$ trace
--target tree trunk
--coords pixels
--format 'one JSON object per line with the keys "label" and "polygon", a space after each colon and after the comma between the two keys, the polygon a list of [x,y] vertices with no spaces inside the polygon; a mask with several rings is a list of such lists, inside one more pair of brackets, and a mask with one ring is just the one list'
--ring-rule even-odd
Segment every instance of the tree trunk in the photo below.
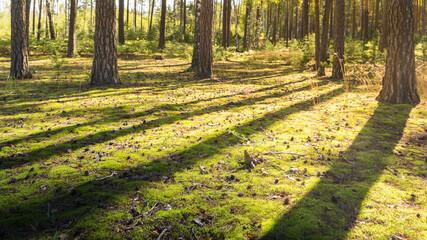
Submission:
{"label": "tree trunk", "polygon": [[173,42],[175,45],[176,41],[176,0],[173,0]]}
{"label": "tree trunk", "polygon": [[70,0],[70,16],[69,31],[68,46],[68,50],[67,57],[72,57],[75,55],[76,51],[76,27],[77,7],[77,0]]}
{"label": "tree trunk", "polygon": [[376,0],[375,15],[375,20],[373,32],[376,32],[378,30],[379,26],[379,12],[380,4],[380,0]]}
{"label": "tree trunk", "polygon": [[[257,22],[256,30],[255,45],[255,49],[258,50],[259,48],[260,37],[260,33],[262,25],[262,20],[261,16],[263,1],[261,0],[257,8],[256,17],[256,24]],[[237,12],[236,13],[237,15]]]}
{"label": "tree trunk", "polygon": [[362,21],[362,30],[361,28],[362,34],[362,40],[364,41],[368,41],[369,37],[369,32],[368,28],[369,24],[369,0],[362,0]]}
{"label": "tree trunk", "polygon": [[328,36],[329,28],[329,18],[330,14],[329,13],[331,10],[332,0],[325,0],[323,16],[322,23],[322,33],[321,37],[320,56],[320,61],[318,69],[318,76],[325,76],[325,70],[324,63],[328,61],[329,57],[329,55],[327,54],[329,46],[329,34]]}
{"label": "tree trunk", "polygon": [[315,0],[315,53],[316,67],[316,71],[319,67],[320,63],[320,28],[319,24],[320,18],[320,11],[319,0]]}
{"label": "tree trunk", "polygon": [[335,0],[335,24],[334,22],[335,27],[334,34],[335,32],[334,39],[334,50],[333,65],[332,78],[339,79],[343,78],[344,64],[344,37],[345,15],[345,0]]}
{"label": "tree trunk", "polygon": [[92,29],[90,29],[92,32],[93,28],[93,0],[90,0],[90,13],[91,11],[90,16],[90,28]]}
{"label": "tree trunk", "polygon": [[284,39],[286,43],[286,47],[288,47],[289,35],[289,0],[287,0],[286,3],[286,7],[285,20],[284,35]]}
{"label": "tree trunk", "polygon": [[227,42],[228,36],[230,33],[230,29],[228,29],[228,6],[230,1],[228,0],[224,0],[223,3],[224,4],[223,9],[223,20],[222,27],[223,32],[222,39],[222,46],[226,49],[228,45]]}
{"label": "tree trunk", "polygon": [[133,32],[137,31],[136,30],[137,18],[137,0],[134,0],[134,12],[133,27]]}
{"label": "tree trunk", "polygon": [[290,23],[289,24],[289,38],[292,39],[294,35],[293,26],[293,6],[294,0],[291,0],[291,4],[290,8],[289,19]]}
{"label": "tree trunk", "polygon": [[243,46],[243,50],[246,51],[249,49],[249,40],[250,30],[249,26],[250,18],[252,7],[252,1],[247,1],[246,4],[246,9],[245,20],[244,31]]}
{"label": "tree trunk", "polygon": [[238,32],[239,16],[239,8],[237,4],[236,6],[235,0],[233,0],[234,7],[235,11],[235,40],[236,48],[236,52],[239,52],[239,37]]}
{"label": "tree trunk", "polygon": [[37,3],[36,5],[36,0],[34,0],[33,3],[33,24],[32,28],[34,29],[32,29],[34,36],[36,33],[36,7]]}
{"label": "tree trunk", "polygon": [[379,102],[386,102],[394,104],[416,104],[420,102],[420,98],[417,92],[415,68],[415,56],[414,52],[415,46],[415,26],[413,2],[405,0],[390,0],[384,12],[386,17],[385,19],[391,27],[387,36],[387,47],[386,67],[385,74],[383,78],[383,87],[377,99]]}
{"label": "tree trunk", "polygon": [[[277,7],[275,8],[279,11],[275,13],[277,14],[271,13],[274,14],[273,18],[274,18],[273,23],[272,41],[272,43],[275,45],[277,41],[277,35],[278,23],[279,25],[278,21],[280,9],[280,6],[276,3],[272,3],[275,5],[272,5]],[[249,14],[249,19],[250,17],[250,12]]]}
{"label": "tree trunk", "polygon": [[185,41],[186,29],[186,0],[183,0],[183,41]]}
{"label": "tree trunk", "polygon": [[207,78],[212,79],[213,77],[212,64],[213,60],[212,43],[212,30],[213,4],[212,0],[201,0],[201,15],[204,16],[200,18],[200,56],[199,65],[197,68],[197,76],[200,78]]}
{"label": "tree trunk", "polygon": [[161,12],[160,29],[159,43],[158,48],[160,49],[164,49],[165,47],[165,36],[166,18],[166,0],[162,0]]}
{"label": "tree trunk", "polygon": [[154,8],[155,0],[152,0],[151,7],[151,15],[149,25],[148,33],[151,33],[152,26],[153,16]]}
{"label": "tree trunk", "polygon": [[332,40],[334,37],[334,31],[333,27],[334,19],[334,4],[335,0],[332,0],[331,3],[330,18],[329,17],[330,22],[329,31],[329,36]]}
{"label": "tree trunk", "polygon": [[119,44],[125,44],[125,39],[124,22],[124,0],[119,0],[119,4],[118,21],[118,26]]}
{"label": "tree trunk", "polygon": [[193,51],[191,67],[187,70],[191,71],[195,71],[198,72],[197,67],[199,66],[200,58],[200,28],[201,8],[201,0],[196,0],[195,7],[195,25],[194,38]]}
{"label": "tree trunk", "polygon": [[425,26],[426,22],[425,24],[426,20],[426,8],[425,4],[426,2],[425,0],[423,1],[422,10],[423,10],[422,13],[422,35],[426,35]]}
{"label": "tree trunk", "polygon": [[296,0],[295,13],[295,31],[294,29],[295,34],[295,38],[299,38],[299,34],[298,27],[299,23],[298,12],[299,6],[299,2],[300,1]]}
{"label": "tree trunk", "polygon": [[96,13],[94,44],[94,56],[91,79],[91,85],[96,85],[117,84],[121,83],[119,79],[117,63],[117,54],[116,19],[115,0],[98,0],[96,3]]}
{"label": "tree trunk", "polygon": [[32,75],[30,71],[28,60],[28,52],[27,48],[28,46],[25,25],[26,27],[26,0],[12,0],[11,3],[11,58],[10,77],[17,79],[25,79],[32,78]]}
{"label": "tree trunk", "polygon": [[26,19],[25,23],[26,23],[25,27],[27,40],[27,45],[29,42],[29,37],[30,21],[31,5],[31,0],[26,0],[26,9],[25,7],[26,13]]}
{"label": "tree trunk", "polygon": [[48,18],[49,24],[50,38],[53,40],[57,39],[56,38],[54,28],[52,14],[50,6],[50,0],[46,0],[46,7]]}
{"label": "tree trunk", "polygon": [[353,6],[352,21],[352,38],[355,39],[356,39],[356,28],[357,30],[356,21],[356,0],[353,0]]}
{"label": "tree trunk", "polygon": [[42,12],[43,0],[39,0],[39,11],[38,22],[37,37],[37,41],[40,41],[41,36],[41,32],[42,20],[41,22]]}
{"label": "tree trunk", "polygon": [[303,38],[307,36],[308,36],[308,29],[309,25],[308,21],[309,17],[308,15],[309,11],[309,1],[307,0],[303,0],[302,5],[302,32],[301,37]]}
{"label": "tree trunk", "polygon": [[384,49],[387,48],[388,42],[387,40],[388,38],[389,27],[386,14],[388,14],[387,10],[388,8],[388,1],[386,0],[383,3],[383,8],[382,25],[382,29],[380,37],[379,47],[379,51],[384,52]]}
{"label": "tree trunk", "polygon": [[[127,26],[129,26],[129,14],[130,10],[129,12],[130,8],[130,0],[127,0],[127,10],[126,8],[127,12],[126,25]],[[150,8],[149,9],[150,11]]]}

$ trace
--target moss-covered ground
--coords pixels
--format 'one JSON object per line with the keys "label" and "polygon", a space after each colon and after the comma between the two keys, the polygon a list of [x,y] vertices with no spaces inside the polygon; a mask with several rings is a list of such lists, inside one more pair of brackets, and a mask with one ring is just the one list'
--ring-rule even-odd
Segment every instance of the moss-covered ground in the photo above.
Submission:
{"label": "moss-covered ground", "polygon": [[[357,63],[349,67],[345,82],[315,77],[315,72],[293,64],[292,60],[297,53],[282,50],[232,56],[214,63],[215,80],[197,80],[192,72],[184,72],[189,66],[188,60],[170,55],[160,62],[145,54],[120,55],[119,68],[123,85],[95,88],[88,85],[91,67],[91,56],[69,59],[42,55],[29,57],[34,80],[8,80],[9,56],[0,56],[0,238],[9,239],[159,239],[348,239],[427,239],[427,123],[426,96],[418,106],[380,104],[374,100],[379,90],[376,68]],[[248,169],[244,157],[245,149],[257,163],[255,169]],[[418,71],[419,79],[425,80],[425,75]]]}

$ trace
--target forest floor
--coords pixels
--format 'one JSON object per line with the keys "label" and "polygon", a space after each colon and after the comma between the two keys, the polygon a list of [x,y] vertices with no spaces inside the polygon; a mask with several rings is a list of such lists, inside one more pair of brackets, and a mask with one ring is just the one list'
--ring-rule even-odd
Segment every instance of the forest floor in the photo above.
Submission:
{"label": "forest floor", "polygon": [[[349,68],[345,82],[315,77],[315,72],[293,65],[289,60],[292,54],[285,50],[275,53],[267,51],[233,57],[214,63],[215,80],[196,80],[193,73],[184,71],[189,67],[188,60],[173,58],[157,61],[145,55],[122,55],[119,60],[120,76],[123,84],[116,87],[88,87],[92,59],[88,57],[69,59],[35,56],[30,57],[34,80],[7,80],[9,56],[0,57],[0,238],[9,239],[255,239],[386,239],[427,239],[427,122],[426,97],[418,106],[380,104],[374,100],[379,90],[380,74],[363,63]],[[255,169],[249,169],[244,160],[254,161]]]}

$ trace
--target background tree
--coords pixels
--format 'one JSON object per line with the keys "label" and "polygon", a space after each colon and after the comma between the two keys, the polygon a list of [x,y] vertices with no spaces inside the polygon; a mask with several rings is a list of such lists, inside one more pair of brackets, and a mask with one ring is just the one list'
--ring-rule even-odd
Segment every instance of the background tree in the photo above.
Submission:
{"label": "background tree", "polygon": [[335,0],[335,19],[334,23],[335,27],[334,32],[334,51],[333,62],[332,77],[338,79],[343,78],[344,62],[344,41],[345,13],[345,0]]}
{"label": "background tree", "polygon": [[247,0],[246,3],[245,23],[244,27],[243,50],[246,51],[249,49],[250,32],[250,28],[249,23],[250,25],[250,19],[252,8],[252,2],[251,0]]}
{"label": "background tree", "polygon": [[[263,8],[262,10],[263,1],[261,0],[257,8],[256,15],[256,26],[255,43],[255,49],[257,50],[259,49],[260,35],[262,24],[262,17],[261,19],[262,13]],[[237,15],[237,12],[236,13]],[[237,34],[237,31],[236,32]]]}
{"label": "background tree", "polygon": [[320,30],[319,26],[320,12],[319,0],[315,0],[315,53],[316,69],[318,69],[320,64]]}
{"label": "background tree", "polygon": [[302,5],[302,32],[301,37],[303,38],[307,36],[308,36],[309,24],[309,1],[307,0],[303,0]]}
{"label": "background tree", "polygon": [[26,22],[25,28],[27,40],[28,43],[29,41],[29,37],[30,21],[31,5],[31,0],[26,0],[26,5],[25,9],[26,11],[25,15],[26,17],[25,24]]}
{"label": "background tree", "polygon": [[195,25],[194,38],[193,49],[192,62],[190,68],[187,70],[192,71],[196,71],[197,73],[197,67],[199,66],[200,56],[200,28],[201,8],[201,0],[196,0],[195,5]]}
{"label": "background tree", "polygon": [[27,49],[28,45],[26,33],[26,0],[12,0],[11,3],[11,60],[10,75],[12,78],[23,79],[32,78],[32,75],[30,71],[28,60],[28,51]]}
{"label": "background tree", "polygon": [[386,67],[385,74],[383,78],[383,87],[377,99],[378,101],[396,104],[416,104],[420,102],[420,98],[417,92],[415,68],[415,24],[413,2],[405,0],[390,0],[384,11],[386,24],[393,27],[388,28],[388,33],[386,39],[387,45]]}
{"label": "background tree", "polygon": [[212,64],[213,60],[212,43],[212,34],[213,0],[201,0],[201,15],[204,16],[200,18],[200,56],[199,65],[197,68],[197,76],[200,78],[213,78]]}
{"label": "background tree", "polygon": [[76,27],[77,7],[77,0],[70,0],[70,16],[69,31],[68,46],[68,50],[67,57],[72,57],[75,55],[76,51]]}
{"label": "background tree", "polygon": [[318,76],[325,76],[325,68],[323,64],[324,62],[328,61],[329,56],[327,53],[327,51],[329,47],[329,32],[328,34],[329,28],[329,18],[330,14],[329,13],[331,10],[332,0],[325,0],[324,2],[324,6],[322,24],[321,43],[319,57],[320,57],[320,61],[318,69]]}
{"label": "background tree", "polygon": [[41,20],[42,16],[42,12],[43,0],[39,0],[39,12],[38,21],[37,36],[37,41],[40,41],[41,35],[41,28],[42,24]]}
{"label": "background tree", "polygon": [[165,36],[166,18],[166,0],[162,0],[161,13],[160,30],[159,43],[158,48],[160,49],[164,49],[165,47]]}
{"label": "background tree", "polygon": [[50,0],[46,0],[46,11],[48,18],[49,27],[50,37],[53,40],[57,39],[56,38],[54,27],[52,13],[50,2]]}
{"label": "background tree", "polygon": [[116,21],[115,0],[103,0],[101,1],[96,1],[96,12],[94,45],[94,56],[91,79],[91,85],[96,85],[117,84],[121,83],[119,79],[117,63],[117,52]]}
{"label": "background tree", "polygon": [[119,0],[119,7],[118,22],[118,26],[119,30],[118,31],[119,39],[119,43],[121,44],[125,44],[125,39],[124,22],[124,0]]}

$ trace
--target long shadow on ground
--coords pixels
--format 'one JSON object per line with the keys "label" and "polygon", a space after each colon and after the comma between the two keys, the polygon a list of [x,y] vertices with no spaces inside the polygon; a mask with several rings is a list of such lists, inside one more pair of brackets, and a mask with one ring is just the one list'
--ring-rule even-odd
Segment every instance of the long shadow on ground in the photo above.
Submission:
{"label": "long shadow on ground", "polygon": [[[28,224],[36,222],[40,224],[38,229],[45,229],[45,233],[53,233],[66,227],[70,227],[69,221],[78,217],[92,214],[99,204],[107,202],[125,194],[135,191],[134,186],[116,188],[112,188],[107,185],[98,185],[94,188],[87,185],[69,193],[64,193],[54,196],[49,199],[29,199],[21,203],[18,209],[18,213],[5,212],[0,217],[0,226],[6,229],[5,236],[33,236],[41,233],[31,233],[27,231]],[[240,144],[241,140],[233,135],[229,135],[227,131],[190,146],[178,152],[173,156],[157,159],[150,162],[141,169],[139,167],[119,173],[122,176],[130,177],[139,176],[140,182],[155,181],[164,181],[163,175],[171,176],[175,173],[185,170],[187,167],[196,165],[202,160],[199,156],[201,152],[205,153],[203,157],[210,157],[220,153],[222,149]],[[282,120],[292,114],[311,109],[315,104],[313,99],[308,99],[266,114],[261,117],[253,120],[229,130],[239,132],[243,131],[250,136],[269,127],[276,122]],[[329,101],[344,92],[344,87],[338,87],[318,97],[318,103]],[[52,208],[58,209],[56,220],[48,220],[46,214],[46,207],[49,202]],[[111,133],[110,139],[115,138],[121,135],[130,133],[133,131],[124,131],[119,134]],[[88,200],[83,203],[76,204],[75,199],[77,195],[79,199]],[[62,147],[56,148],[61,153]],[[88,184],[94,186],[96,183]],[[143,187],[140,191],[144,191]]]}
{"label": "long shadow on ground", "polygon": [[273,228],[261,239],[344,239],[354,225],[362,206],[362,202],[368,194],[370,189],[379,179],[384,168],[388,163],[388,158],[392,156],[394,148],[401,138],[412,107],[408,105],[399,105],[395,106],[380,104],[369,121],[365,125],[352,144],[342,155],[346,159],[355,165],[344,161],[334,162],[330,170],[322,174],[322,179],[316,186],[278,220]]}

